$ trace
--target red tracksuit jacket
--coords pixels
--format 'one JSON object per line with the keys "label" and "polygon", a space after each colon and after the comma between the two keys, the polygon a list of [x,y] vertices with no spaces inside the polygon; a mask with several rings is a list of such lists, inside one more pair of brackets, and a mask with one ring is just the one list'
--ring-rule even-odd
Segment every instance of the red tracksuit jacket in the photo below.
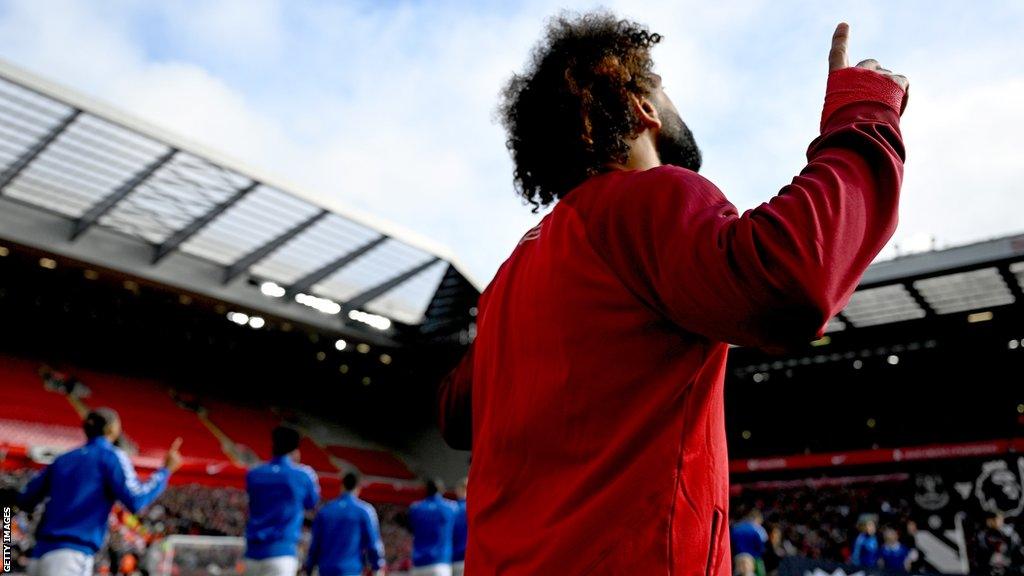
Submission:
{"label": "red tracksuit jacket", "polygon": [[441,387],[441,431],[452,446],[472,450],[468,504],[469,539],[466,562],[468,576],[503,575],[649,574],[731,575],[728,530],[728,460],[724,424],[723,385],[728,343],[765,347],[812,339],[847,302],[863,272],[895,231],[904,154],[898,123],[904,92],[890,80],[866,70],[849,69],[830,74],[820,137],[809,146],[806,168],[771,201],[741,215],[715,185],[694,172],[668,165],[644,171],[615,171],[591,178],[569,194],[519,244],[480,298],[477,337],[468,355]]}

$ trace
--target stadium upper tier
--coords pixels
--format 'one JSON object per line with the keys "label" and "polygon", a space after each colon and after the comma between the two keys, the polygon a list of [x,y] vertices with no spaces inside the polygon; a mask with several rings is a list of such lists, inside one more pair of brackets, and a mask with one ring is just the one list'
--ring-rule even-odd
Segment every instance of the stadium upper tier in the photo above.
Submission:
{"label": "stadium upper tier", "polygon": [[0,61],[0,234],[11,241],[234,304],[250,312],[258,311],[344,333],[353,329],[383,344],[393,336],[390,320],[417,327],[424,336],[450,336],[468,327],[478,290],[447,250],[387,223],[317,200],[295,188],[178,136]]}

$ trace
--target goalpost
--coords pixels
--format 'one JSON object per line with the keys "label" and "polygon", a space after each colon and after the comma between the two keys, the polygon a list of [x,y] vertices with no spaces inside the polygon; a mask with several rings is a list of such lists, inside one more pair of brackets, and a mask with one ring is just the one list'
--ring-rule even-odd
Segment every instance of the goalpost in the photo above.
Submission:
{"label": "goalpost", "polygon": [[195,576],[206,575],[219,576],[239,575],[244,573],[244,539],[239,537],[172,535],[159,542],[153,544],[145,560],[151,574],[157,576]]}

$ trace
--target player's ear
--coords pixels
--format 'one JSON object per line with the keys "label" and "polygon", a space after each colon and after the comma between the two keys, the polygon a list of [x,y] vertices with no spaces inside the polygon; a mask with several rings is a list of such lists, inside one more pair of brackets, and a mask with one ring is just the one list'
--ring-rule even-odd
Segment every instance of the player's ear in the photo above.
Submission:
{"label": "player's ear", "polygon": [[661,128],[662,122],[657,109],[651,99],[646,96],[639,96],[631,93],[630,99],[633,110],[639,122],[640,131],[648,129],[653,129],[657,130]]}

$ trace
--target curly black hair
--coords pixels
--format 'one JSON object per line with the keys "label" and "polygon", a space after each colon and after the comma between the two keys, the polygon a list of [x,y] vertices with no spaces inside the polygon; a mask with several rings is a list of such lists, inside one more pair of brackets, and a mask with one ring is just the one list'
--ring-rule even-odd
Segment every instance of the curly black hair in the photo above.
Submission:
{"label": "curly black hair", "polygon": [[537,211],[562,197],[589,177],[604,171],[609,162],[626,162],[629,152],[628,141],[640,132],[639,119],[630,103],[630,95],[644,96],[655,88],[650,50],[662,37],[636,22],[619,19],[606,11],[580,14],[563,13],[549,21],[544,39],[534,48],[525,71],[512,77],[504,89],[498,114],[507,132],[506,144],[515,162],[514,182],[517,193]]}

